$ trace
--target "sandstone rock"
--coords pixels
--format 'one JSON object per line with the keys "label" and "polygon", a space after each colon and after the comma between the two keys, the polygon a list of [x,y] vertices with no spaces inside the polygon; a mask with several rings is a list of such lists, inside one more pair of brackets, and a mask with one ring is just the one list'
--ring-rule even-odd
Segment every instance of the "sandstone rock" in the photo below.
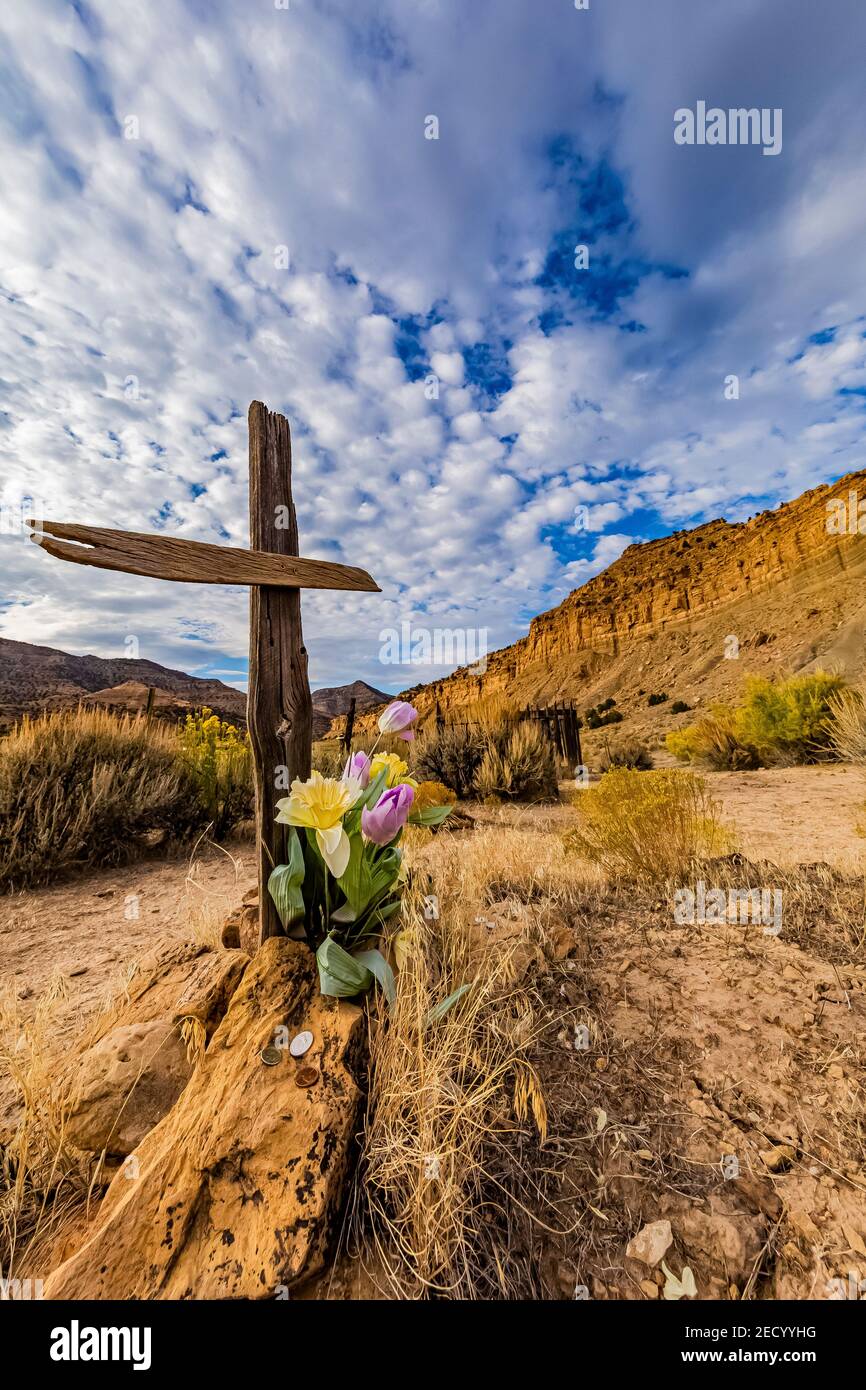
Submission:
{"label": "sandstone rock", "polygon": [[229,914],[224,923],[221,935],[222,945],[227,949],[240,949],[250,956],[254,955],[259,945],[259,913],[257,897],[254,902],[244,903]]}
{"label": "sandstone rock", "polygon": [[770,1171],[775,1172],[783,1171],[796,1159],[796,1151],[792,1145],[786,1143],[776,1145],[767,1150],[760,1151],[760,1157]]}
{"label": "sandstone rock", "polygon": [[644,1226],[640,1232],[630,1240],[625,1255],[651,1267],[657,1265],[667,1252],[674,1240],[669,1220],[660,1220]]}
{"label": "sandstone rock", "polygon": [[172,1107],[193,1070],[180,1032],[184,1020],[193,1019],[202,1027],[205,1046],[221,1018],[249,960],[242,952],[213,952],[193,942],[179,943],[166,937],[144,958],[131,982],[127,999],[99,1020],[67,1067],[73,1101],[68,1131],[69,1140],[82,1150],[126,1156]]}
{"label": "sandstone rock", "polygon": [[[110,1185],[89,1241],[45,1281],[45,1298],[140,1299],[270,1298],[321,1268],[339,1203],[358,1116],[360,1092],[353,1073],[363,1046],[363,1013],[356,1006],[319,996],[315,959],[304,944],[272,937],[258,950],[198,1066],[174,1107],[137,1148],[134,1179],[121,1170]],[[314,1035],[314,1046],[298,1064],[286,1052],[276,1066],[263,1066],[259,1054],[283,1024],[293,1033],[308,1028]],[[319,1072],[316,1084],[304,1089],[295,1084],[298,1066],[312,1066]]]}
{"label": "sandstone rock", "polygon": [[178,1026],[170,1018],[151,1022],[127,1024],[114,1029],[83,1054],[79,1061],[75,1095],[65,1133],[72,1144],[87,1152],[128,1155],[170,1109],[182,1091],[192,1071]]}
{"label": "sandstone rock", "polygon": [[209,1037],[220,1020],[248,962],[248,956],[237,951],[213,951],[201,944],[162,938],[142,961],[129,986],[125,1002],[100,1021],[95,1032],[87,1040],[91,1044],[120,1025],[152,1022],[158,1019],[193,1016],[201,1022]]}
{"label": "sandstone rock", "polygon": [[728,1280],[748,1275],[763,1243],[763,1224],[759,1218],[739,1214],[715,1211],[705,1212],[694,1206],[677,1217],[678,1234],[689,1251],[702,1255],[704,1260],[719,1264]]}

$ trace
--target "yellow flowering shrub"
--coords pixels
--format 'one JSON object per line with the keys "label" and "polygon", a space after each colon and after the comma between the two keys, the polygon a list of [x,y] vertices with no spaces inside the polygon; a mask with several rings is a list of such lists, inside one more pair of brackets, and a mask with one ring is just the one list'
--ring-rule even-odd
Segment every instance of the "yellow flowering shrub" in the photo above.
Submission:
{"label": "yellow flowering shrub", "polygon": [[212,836],[218,840],[224,838],[237,822],[253,813],[254,795],[251,748],[246,734],[230,723],[223,721],[207,707],[188,715],[180,727],[181,757],[196,781],[200,798],[212,826]]}

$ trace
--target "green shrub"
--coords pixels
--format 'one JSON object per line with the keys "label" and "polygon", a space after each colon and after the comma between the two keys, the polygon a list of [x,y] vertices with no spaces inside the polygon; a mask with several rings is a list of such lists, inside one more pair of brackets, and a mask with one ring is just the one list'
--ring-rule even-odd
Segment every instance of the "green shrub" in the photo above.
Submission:
{"label": "green shrub", "polygon": [[690,707],[687,703],[681,700],[676,700],[671,706],[670,713],[673,715],[689,711]]}
{"label": "green shrub", "polygon": [[747,677],[743,703],[735,708],[719,704],[692,726],[667,734],[666,744],[670,752],[683,761],[709,766],[715,769],[740,770],[772,765],[814,762],[834,753],[834,713],[845,690],[843,678],[818,671],[812,675],[796,676],[774,682],[759,676]]}
{"label": "green shrub", "polygon": [[447,724],[422,735],[416,744],[412,772],[418,779],[440,782],[454,790],[459,799],[465,799],[474,793],[476,775],[487,746],[485,735],[479,727]]}
{"label": "green shrub", "polygon": [[762,765],[756,749],[743,746],[738,736],[736,725],[736,712],[725,705],[720,704],[714,706],[694,724],[680,730],[668,732],[665,740],[668,750],[679,760],[715,770],[741,771],[754,769]]}
{"label": "green shrub", "polygon": [[742,744],[756,749],[760,757],[768,763],[805,763],[817,761],[831,750],[831,700],[846,688],[843,677],[821,671],[774,682],[759,676],[747,677],[744,703],[737,712],[737,733]]}
{"label": "green shrub", "polygon": [[624,718],[623,714],[611,706],[616,702],[606,702],[602,705],[588,709],[585,714],[586,726],[592,730],[622,722]]}
{"label": "green shrub", "polygon": [[478,795],[533,802],[554,797],[557,793],[557,774],[555,753],[550,742],[537,724],[525,721],[514,726],[502,726],[489,734],[486,748],[475,777],[475,787]]}
{"label": "green shrub", "polygon": [[668,697],[667,693],[651,693],[648,698],[647,702],[649,706],[656,706],[667,701]]}
{"label": "green shrub", "polygon": [[690,772],[668,769],[640,772],[624,768],[611,768],[597,784],[582,791],[576,803],[578,810],[578,825],[565,836],[566,848],[594,862],[612,876],[663,882],[684,877],[702,860],[731,851],[733,842],[718,820],[718,805],[709,797],[704,781]]}
{"label": "green shrub", "polygon": [[161,830],[180,838],[207,822],[194,773],[179,760],[176,732],[140,718],[117,717],[103,710],[82,710],[24,720],[0,744],[0,887],[18,887],[46,881],[65,871],[126,863],[144,851],[149,833]]}

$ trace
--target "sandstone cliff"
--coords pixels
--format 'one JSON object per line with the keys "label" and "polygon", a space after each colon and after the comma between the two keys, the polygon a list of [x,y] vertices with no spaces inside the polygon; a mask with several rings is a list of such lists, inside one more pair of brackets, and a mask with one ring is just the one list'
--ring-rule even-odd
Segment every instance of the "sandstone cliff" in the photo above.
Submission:
{"label": "sandstone cliff", "polygon": [[[465,668],[444,679],[408,688],[403,694],[427,717],[438,702],[445,716],[462,717],[480,700],[503,695],[522,706],[575,700],[582,709],[611,696],[633,721],[629,728],[662,732],[684,720],[660,706],[647,707],[648,695],[659,692],[696,706],[735,695],[746,673],[780,674],[822,665],[859,677],[866,669],[866,534],[836,534],[828,530],[828,501],[846,501],[852,492],[866,500],[866,471],[861,471],[738,524],[717,519],[700,527],[629,547],[615,563],[572,593],[559,606],[534,618],[527,637],[490,655],[483,675]],[[358,725],[362,735],[372,723],[370,715]]]}

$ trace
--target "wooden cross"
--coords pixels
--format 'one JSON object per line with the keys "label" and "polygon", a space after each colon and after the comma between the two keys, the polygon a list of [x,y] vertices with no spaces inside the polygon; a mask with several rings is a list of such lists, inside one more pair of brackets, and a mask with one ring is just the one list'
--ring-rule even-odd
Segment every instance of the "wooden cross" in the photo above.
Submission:
{"label": "wooden cross", "polygon": [[291,491],[291,440],[288,420],[255,400],[249,408],[250,550],[222,547],[178,538],[43,521],[29,523],[37,529],[30,538],[55,557],[87,565],[173,581],[250,585],[250,650],[247,712],[255,779],[256,850],[259,886],[260,940],[282,933],[281,923],[266,888],[272,866],[286,861],[286,827],[275,823],[276,769],[286,767],[289,777],[308,778],[311,764],[312,705],[301,625],[300,588],[379,591],[379,585],[361,568],[298,557],[297,519]]}

